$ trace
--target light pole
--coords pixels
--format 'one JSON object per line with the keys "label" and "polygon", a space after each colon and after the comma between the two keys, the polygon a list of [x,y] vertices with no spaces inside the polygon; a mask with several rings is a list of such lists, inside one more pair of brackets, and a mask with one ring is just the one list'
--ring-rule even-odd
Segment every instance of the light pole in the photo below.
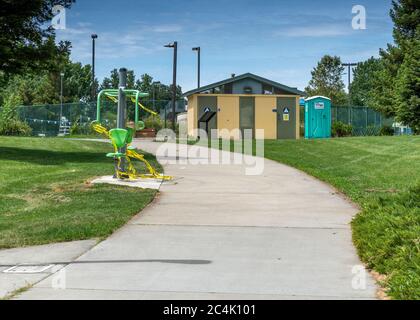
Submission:
{"label": "light pole", "polygon": [[201,69],[200,71],[201,67],[201,48],[199,47],[195,47],[191,49],[194,51],[197,51],[198,59],[198,63],[197,78],[198,86],[196,87],[200,88],[200,75]]}
{"label": "light pole", "polygon": [[95,41],[98,37],[98,35],[97,34],[93,34],[91,35],[92,41],[92,101],[95,101],[96,92],[95,83]]}
{"label": "light pole", "polygon": [[60,126],[61,124],[63,113],[63,82],[64,74],[62,71],[60,74]]}
{"label": "light pole", "polygon": [[176,107],[176,92],[177,86],[176,82],[177,70],[177,49],[178,45],[177,41],[174,42],[170,44],[164,46],[167,48],[172,48],[174,49],[173,60],[173,72],[172,99],[172,126],[175,133],[176,127],[176,113],[175,115]]}
{"label": "light pole", "polygon": [[348,90],[349,98],[349,102],[351,101],[350,92],[351,77],[351,73],[352,69],[351,68],[356,66],[359,64],[357,63],[343,63],[342,66],[347,67],[348,67]]}

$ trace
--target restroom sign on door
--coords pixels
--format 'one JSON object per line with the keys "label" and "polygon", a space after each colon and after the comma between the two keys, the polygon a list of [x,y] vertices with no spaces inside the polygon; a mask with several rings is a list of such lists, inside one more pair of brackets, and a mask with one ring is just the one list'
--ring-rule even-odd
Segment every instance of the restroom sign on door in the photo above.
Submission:
{"label": "restroom sign on door", "polygon": [[287,107],[283,109],[283,121],[289,121],[290,119],[290,111]]}

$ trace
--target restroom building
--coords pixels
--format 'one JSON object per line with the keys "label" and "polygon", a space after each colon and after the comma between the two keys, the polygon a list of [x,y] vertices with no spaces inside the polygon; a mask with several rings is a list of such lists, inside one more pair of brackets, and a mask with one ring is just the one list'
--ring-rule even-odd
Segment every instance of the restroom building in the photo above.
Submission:
{"label": "restroom building", "polygon": [[198,128],[205,130],[210,135],[211,130],[218,129],[218,138],[229,139],[238,139],[246,128],[254,131],[254,137],[256,129],[264,129],[264,139],[300,139],[300,97],[305,95],[303,91],[248,73],[238,76],[232,75],[231,78],[190,91],[184,94],[188,101],[187,115],[188,119],[188,132],[189,136],[197,137]]}

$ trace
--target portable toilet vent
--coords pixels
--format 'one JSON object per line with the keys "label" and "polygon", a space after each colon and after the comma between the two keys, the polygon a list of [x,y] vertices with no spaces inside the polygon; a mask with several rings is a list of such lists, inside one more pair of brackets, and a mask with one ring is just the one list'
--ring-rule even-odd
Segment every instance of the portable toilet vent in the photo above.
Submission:
{"label": "portable toilet vent", "polygon": [[330,138],[331,136],[331,99],[321,96],[316,96],[305,99],[305,139]]}

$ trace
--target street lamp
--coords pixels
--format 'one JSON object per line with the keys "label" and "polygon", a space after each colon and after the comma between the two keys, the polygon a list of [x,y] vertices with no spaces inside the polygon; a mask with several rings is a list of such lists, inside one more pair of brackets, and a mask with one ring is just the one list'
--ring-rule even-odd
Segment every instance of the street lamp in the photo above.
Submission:
{"label": "street lamp", "polygon": [[63,113],[63,79],[65,74],[62,71],[60,74],[60,126],[61,124]]}
{"label": "street lamp", "polygon": [[173,60],[173,84],[172,91],[173,89],[172,96],[172,124],[174,132],[176,131],[176,113],[175,115],[176,107],[176,90],[177,86],[176,82],[177,68],[177,51],[178,45],[177,41],[173,42],[173,43],[163,46],[167,48],[172,48],[174,49]]}
{"label": "street lamp", "polygon": [[351,103],[350,89],[351,81],[351,75],[352,67],[354,67],[358,66],[358,63],[342,63],[342,66],[347,67],[348,67],[348,89],[349,99],[349,103]]}
{"label": "street lamp", "polygon": [[198,59],[198,71],[197,69],[198,74],[197,76],[198,88],[200,88],[200,76],[201,60],[200,62],[201,58],[201,48],[199,47],[195,47],[191,49],[194,51],[197,51]]}
{"label": "street lamp", "polygon": [[92,41],[92,101],[96,100],[95,99],[96,94],[95,81],[95,41],[98,37],[98,35],[97,34],[93,34],[91,35]]}

